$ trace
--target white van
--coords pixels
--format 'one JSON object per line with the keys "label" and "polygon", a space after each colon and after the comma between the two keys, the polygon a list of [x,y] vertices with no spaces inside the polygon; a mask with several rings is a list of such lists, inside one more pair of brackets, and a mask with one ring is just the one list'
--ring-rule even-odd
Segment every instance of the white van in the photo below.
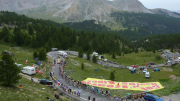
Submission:
{"label": "white van", "polygon": [[144,68],[143,73],[146,73],[147,71],[147,69],[145,69]]}
{"label": "white van", "polygon": [[35,68],[31,66],[27,66],[25,67],[24,67],[21,69],[22,73],[26,74],[31,75],[35,74]]}
{"label": "white van", "polygon": [[148,72],[145,73],[145,78],[150,78],[150,73]]}
{"label": "white van", "polygon": [[128,67],[130,71],[132,70],[136,70],[136,68],[132,67]]}
{"label": "white van", "polygon": [[67,57],[67,53],[63,51],[58,51],[58,53],[56,54]]}
{"label": "white van", "polygon": [[97,58],[98,54],[97,52],[93,52],[92,55],[92,56],[96,56]]}

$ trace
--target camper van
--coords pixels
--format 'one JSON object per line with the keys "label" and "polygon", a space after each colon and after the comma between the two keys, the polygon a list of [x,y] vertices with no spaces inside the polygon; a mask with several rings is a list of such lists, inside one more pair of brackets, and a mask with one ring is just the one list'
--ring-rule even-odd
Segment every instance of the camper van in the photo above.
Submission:
{"label": "camper van", "polygon": [[51,48],[51,51],[58,51],[58,48]]}
{"label": "camper van", "polygon": [[58,51],[58,53],[56,54],[67,57],[67,53],[63,51]]}
{"label": "camper van", "polygon": [[21,69],[22,73],[26,74],[31,75],[35,74],[35,68],[31,66],[27,66],[25,67],[24,67]]}
{"label": "camper van", "polygon": [[150,73],[148,72],[145,73],[145,78],[150,78]]}
{"label": "camper van", "polygon": [[97,52],[93,52],[92,56],[96,56],[97,58],[98,54]]}

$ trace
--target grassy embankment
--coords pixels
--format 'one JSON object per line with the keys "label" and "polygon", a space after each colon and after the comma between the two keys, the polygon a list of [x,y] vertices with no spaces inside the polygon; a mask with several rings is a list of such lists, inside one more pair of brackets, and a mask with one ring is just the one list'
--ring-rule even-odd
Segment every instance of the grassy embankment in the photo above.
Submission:
{"label": "grassy embankment", "polygon": [[[158,68],[162,71],[158,72],[153,72],[153,69],[148,69],[148,70],[150,73],[150,78],[148,79],[145,78],[145,74],[138,74],[139,70],[138,69],[136,74],[131,74],[129,70],[128,69],[124,69],[109,67],[109,69],[107,69],[101,65],[95,64],[90,61],[86,60],[84,60],[75,56],[69,55],[68,56],[68,60],[67,58],[68,64],[66,68],[66,72],[72,77],[77,80],[84,80],[87,78],[99,78],[102,76],[104,79],[109,80],[110,74],[111,71],[115,71],[115,81],[122,82],[159,82],[166,88],[159,90],[153,92],[156,93],[160,95],[167,95],[171,93],[172,92],[168,92],[174,87],[177,87],[179,84],[179,78],[173,80],[168,77],[173,76],[179,77],[180,76],[180,72],[173,68],[169,67],[160,67]],[[160,53],[153,54],[152,52],[144,52],[146,51],[138,53],[133,53],[122,56],[115,59],[112,59],[111,56],[105,55],[104,54],[105,58],[106,58],[110,60],[115,61],[122,64],[123,65],[129,65],[136,64],[140,65],[145,64],[148,62],[153,62],[157,63],[157,64],[162,62],[162,61],[166,62],[165,61],[164,59],[156,60],[155,57],[156,55],[160,55]],[[117,90],[110,90],[112,95],[116,94],[117,95],[118,93],[122,95],[123,97],[127,92],[132,93],[136,93],[140,91]],[[85,64],[85,68],[83,71],[81,68],[81,64],[83,63]],[[95,68],[99,69],[97,70],[99,71],[95,71]]]}
{"label": "grassy embankment", "polygon": [[[47,97],[55,99],[54,96],[54,92],[58,92],[58,90],[49,88],[49,87],[42,85],[32,84],[30,80],[27,79],[22,77],[19,82],[19,83],[15,85],[16,86],[12,88],[8,87],[5,87],[0,85],[0,97],[1,101],[49,101],[45,98]],[[0,52],[4,51],[2,50],[7,50],[14,53],[13,60],[14,58],[15,62],[19,64],[23,64],[23,66],[31,66],[37,61],[33,60],[33,51],[37,51],[35,49],[25,48],[15,47],[11,47],[11,49],[10,51],[10,47],[5,45],[2,45],[2,42],[0,45]],[[50,62],[43,62],[43,65],[40,67],[44,74],[36,74],[32,76],[40,79],[45,78],[47,78],[47,73],[49,69],[48,67],[52,66],[49,64],[48,63]],[[23,91],[20,91],[17,87],[20,85],[24,86]],[[70,100],[62,96],[61,97],[66,101],[70,101]],[[28,63],[25,63],[25,62],[28,56]],[[16,60],[15,60],[15,56],[18,59]],[[2,57],[0,54],[0,58]],[[43,88],[45,89],[42,89]]]}
{"label": "grassy embankment", "polygon": [[159,64],[163,62],[161,61],[166,62],[166,60],[161,58],[162,59],[157,60],[159,59],[156,59],[156,55],[157,56],[161,54],[160,52],[156,52],[155,55],[151,50],[150,52],[144,51],[143,52],[135,53],[128,54],[124,54],[124,56],[116,56],[116,59],[112,59],[112,55],[108,55],[108,54],[103,55],[104,57],[110,61],[117,62],[119,64],[127,66],[135,65],[136,64],[140,66],[144,66],[148,63],[151,62],[155,62],[153,63]]}

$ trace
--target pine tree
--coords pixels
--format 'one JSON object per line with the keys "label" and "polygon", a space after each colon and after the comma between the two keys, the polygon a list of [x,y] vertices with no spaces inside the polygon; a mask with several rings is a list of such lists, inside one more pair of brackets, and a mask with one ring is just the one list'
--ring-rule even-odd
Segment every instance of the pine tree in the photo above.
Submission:
{"label": "pine tree", "polygon": [[34,52],[33,55],[34,59],[38,57],[38,53],[36,52]]}
{"label": "pine tree", "polygon": [[97,59],[95,55],[93,55],[92,58],[93,63],[97,63]]}
{"label": "pine tree", "polygon": [[14,31],[14,36],[15,34],[14,38],[16,39],[14,39],[17,45],[22,45],[24,43],[24,39],[22,34],[23,34],[20,29],[21,28],[15,28]]}
{"label": "pine tree", "polygon": [[171,48],[171,52],[173,52],[173,48]]}
{"label": "pine tree", "polygon": [[78,52],[78,56],[79,58],[83,58],[83,51],[81,47],[80,47]]}
{"label": "pine tree", "polygon": [[120,49],[119,54],[120,57],[122,53]]}
{"label": "pine tree", "polygon": [[46,52],[45,48],[40,48],[39,56],[39,60],[46,60]]}
{"label": "pine tree", "polygon": [[34,33],[33,27],[30,25],[28,27],[28,33],[29,35],[33,35]]}
{"label": "pine tree", "polygon": [[9,42],[10,33],[7,27],[3,27],[0,37],[0,39],[3,38],[4,38],[5,43],[6,42]]}
{"label": "pine tree", "polygon": [[84,69],[84,63],[82,63],[81,68],[83,71]]}
{"label": "pine tree", "polygon": [[111,72],[110,76],[110,80],[114,81],[115,79],[115,77],[114,72]]}
{"label": "pine tree", "polygon": [[117,58],[116,57],[115,53],[113,53],[112,56],[113,59]]}
{"label": "pine tree", "polygon": [[138,53],[138,49],[136,47],[135,49],[135,53]]}
{"label": "pine tree", "polygon": [[10,85],[18,83],[18,80],[21,78],[19,74],[20,72],[20,68],[18,68],[16,64],[14,62],[12,58],[9,54],[4,54],[1,59],[0,64],[0,82],[1,80],[0,84],[2,84],[6,86],[10,86]]}
{"label": "pine tree", "polygon": [[90,51],[88,49],[87,54],[87,60],[90,60]]}
{"label": "pine tree", "polygon": [[153,53],[155,54],[155,49],[153,49]]}

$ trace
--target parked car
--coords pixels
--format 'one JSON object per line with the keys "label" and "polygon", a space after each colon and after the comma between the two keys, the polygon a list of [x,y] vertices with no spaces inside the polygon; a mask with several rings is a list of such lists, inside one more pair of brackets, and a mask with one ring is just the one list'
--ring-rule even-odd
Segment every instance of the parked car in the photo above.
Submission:
{"label": "parked car", "polygon": [[160,71],[160,69],[156,68],[152,71]]}
{"label": "parked car", "polygon": [[46,79],[40,79],[39,78],[38,83],[45,85],[53,85],[53,82]]}
{"label": "parked car", "polygon": [[105,62],[109,61],[107,60],[109,59],[104,59]]}
{"label": "parked car", "polygon": [[155,65],[156,64],[152,62],[148,63],[151,65]]}
{"label": "parked car", "polygon": [[128,67],[130,71],[132,70],[136,70],[136,68],[132,67]]}
{"label": "parked car", "polygon": [[114,62],[114,64],[119,64],[116,62]]}
{"label": "parked car", "polygon": [[155,63],[151,62],[146,65],[155,65]]}
{"label": "parked car", "polygon": [[139,66],[137,65],[131,65],[131,67],[137,68]]}
{"label": "parked car", "polygon": [[144,68],[143,73],[146,73],[147,71],[147,69],[145,69]]}
{"label": "parked car", "polygon": [[135,68],[131,70],[131,74],[132,74],[136,73],[136,69]]}
{"label": "parked car", "polygon": [[145,100],[152,101],[164,101],[164,100],[157,96],[153,94],[146,94],[144,97]]}
{"label": "parked car", "polygon": [[159,49],[161,50],[158,50],[158,52],[163,52],[163,49]]}

